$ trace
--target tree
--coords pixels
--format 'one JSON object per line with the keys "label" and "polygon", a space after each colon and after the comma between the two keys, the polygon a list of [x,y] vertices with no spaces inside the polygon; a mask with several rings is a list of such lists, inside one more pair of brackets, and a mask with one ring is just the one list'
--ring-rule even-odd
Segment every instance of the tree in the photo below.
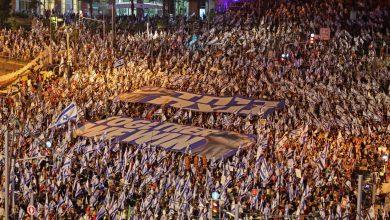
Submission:
{"label": "tree", "polygon": [[89,8],[89,11],[90,17],[93,17],[93,6],[94,0],[81,0],[88,4]]}
{"label": "tree", "polygon": [[36,12],[38,7],[41,3],[39,0],[31,0],[29,5],[29,9],[35,12]]}
{"label": "tree", "polygon": [[[137,17],[142,18],[144,16],[144,12],[142,7],[138,8],[137,9]],[[137,2],[140,6],[141,5],[143,4],[143,0],[137,0]]]}
{"label": "tree", "polygon": [[134,0],[131,0],[131,15],[134,16],[134,8],[135,8],[134,4]]}
{"label": "tree", "polygon": [[9,15],[11,6],[10,3],[11,5],[11,0],[2,0],[0,4],[0,26],[3,26],[5,23]]}

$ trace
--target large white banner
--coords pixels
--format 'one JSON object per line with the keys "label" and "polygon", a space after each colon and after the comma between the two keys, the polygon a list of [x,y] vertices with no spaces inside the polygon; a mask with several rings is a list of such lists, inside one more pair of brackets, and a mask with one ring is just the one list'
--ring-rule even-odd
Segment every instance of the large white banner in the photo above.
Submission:
{"label": "large white banner", "polygon": [[251,137],[233,132],[207,129],[170,123],[153,122],[148,120],[135,119],[124,117],[112,117],[96,122],[89,122],[75,131],[75,135],[86,137],[99,137],[103,135],[107,138],[120,142],[130,143],[139,145],[142,144],[149,144],[155,146],[161,147],[167,150],[179,151],[183,152],[188,148],[193,153],[200,155],[206,155],[207,158],[220,158],[232,156],[240,146],[245,147],[252,144],[253,140]]}
{"label": "large white banner", "polygon": [[277,108],[282,108],[284,105],[284,101],[268,101],[252,99],[237,96],[233,97],[220,97],[204,95],[199,95],[185,92],[181,92],[155,87],[145,87],[130,93],[125,93],[118,96],[119,100],[122,101],[136,103],[145,103],[159,105],[165,105],[177,108],[203,112],[210,112],[233,113],[244,115],[253,114],[265,117],[271,113]]}

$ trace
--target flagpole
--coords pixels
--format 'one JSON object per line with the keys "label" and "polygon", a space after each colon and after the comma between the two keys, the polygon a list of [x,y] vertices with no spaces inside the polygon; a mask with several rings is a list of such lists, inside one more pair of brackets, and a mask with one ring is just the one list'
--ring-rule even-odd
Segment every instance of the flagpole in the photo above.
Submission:
{"label": "flagpole", "polygon": [[[238,203],[238,201],[235,205],[235,207],[234,220],[239,220],[239,211],[240,207]],[[257,204],[257,201],[256,202]]]}
{"label": "flagpole", "polygon": [[213,204],[211,199],[209,206],[210,206],[210,209],[208,213],[208,219],[213,219],[212,210],[213,210],[212,207],[213,209],[212,204]]}
{"label": "flagpole", "polygon": [[[15,182],[13,179],[11,187],[11,214],[14,218],[15,212]],[[11,175],[14,177],[15,175],[15,159],[11,159],[12,173]]]}
{"label": "flagpole", "polygon": [[112,55],[114,55],[115,39],[116,36],[114,35],[116,34],[115,31],[115,25],[116,9],[116,1],[114,0],[112,2],[112,29]]}
{"label": "flagpole", "polygon": [[356,219],[359,220],[361,219],[361,208],[362,192],[362,175],[359,175],[358,178],[358,186],[357,203],[357,214]]}
{"label": "flagpole", "polygon": [[5,220],[9,220],[9,183],[10,179],[9,172],[9,155],[8,136],[8,131],[6,131],[5,134],[5,208]]}
{"label": "flagpole", "polygon": [[[34,193],[32,189],[32,183],[30,183],[30,193],[31,191],[30,204],[32,206],[34,206],[34,197],[33,199]],[[34,215],[31,215],[31,220],[34,220]]]}

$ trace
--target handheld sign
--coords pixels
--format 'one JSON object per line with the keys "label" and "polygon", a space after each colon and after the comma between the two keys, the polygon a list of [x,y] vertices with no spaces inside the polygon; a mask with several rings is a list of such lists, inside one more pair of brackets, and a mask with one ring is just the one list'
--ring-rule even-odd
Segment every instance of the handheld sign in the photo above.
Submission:
{"label": "handheld sign", "polygon": [[320,31],[320,39],[323,40],[330,40],[330,28],[321,28]]}
{"label": "handheld sign", "polygon": [[31,216],[33,216],[35,214],[36,210],[34,206],[33,205],[29,205],[27,208],[27,213]]}

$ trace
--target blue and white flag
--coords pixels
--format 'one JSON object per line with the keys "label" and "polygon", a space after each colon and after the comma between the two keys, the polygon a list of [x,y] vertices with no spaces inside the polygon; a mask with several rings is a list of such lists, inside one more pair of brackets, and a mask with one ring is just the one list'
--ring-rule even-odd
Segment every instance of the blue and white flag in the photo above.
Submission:
{"label": "blue and white flag", "polygon": [[76,189],[75,193],[76,192],[74,197],[77,198],[77,196],[81,194],[82,193],[82,189],[79,183],[77,183]]}
{"label": "blue and white flag", "polygon": [[124,59],[125,58],[121,58],[119,59],[118,59],[114,62],[113,67],[116,68],[123,66],[125,64]]}
{"label": "blue and white flag", "polygon": [[70,155],[66,157],[64,163],[62,167],[63,170],[66,171],[70,169],[71,168],[71,164],[72,160],[71,157],[74,155]]}
{"label": "blue and white flag", "polygon": [[272,171],[270,166],[268,166],[267,162],[264,158],[263,160],[260,167],[260,173],[259,171],[261,179],[264,181],[268,180],[268,178],[272,175]]}
{"label": "blue and white flag", "polygon": [[96,218],[98,220],[100,220],[104,218],[106,211],[104,206],[102,206],[98,212]]}
{"label": "blue and white flag", "polygon": [[319,159],[318,157],[316,161],[318,166],[322,171],[326,166],[326,154],[323,152],[321,152],[319,156]]}
{"label": "blue and white flag", "polygon": [[188,43],[189,48],[190,47],[197,42],[198,38],[198,36],[194,34],[195,35],[192,35],[191,39]]}
{"label": "blue and white flag", "polygon": [[47,192],[45,197],[44,212],[44,218],[46,219],[48,217],[48,213],[50,208],[49,207],[48,197]]}
{"label": "blue and white flag", "polygon": [[65,202],[62,197],[60,197],[59,202],[58,201],[56,209],[59,209],[64,202]]}
{"label": "blue and white flag", "polygon": [[116,202],[112,202],[114,203],[112,204],[110,210],[109,208],[109,213],[110,219],[116,219],[116,217],[118,210],[118,204]]}
{"label": "blue and white flag", "polygon": [[308,196],[309,198],[310,193],[310,189],[308,185],[306,185],[305,189],[302,195],[299,206],[296,213],[298,214],[302,213],[300,212],[305,209],[306,205],[305,201]]}
{"label": "blue and white flag", "polygon": [[77,118],[77,107],[75,103],[73,101],[71,104],[64,109],[56,119],[54,123],[53,123],[51,127],[57,127],[62,125],[72,120],[76,120]]}
{"label": "blue and white flag", "polygon": [[121,209],[124,209],[125,208],[125,204],[126,196],[125,191],[123,191],[120,196],[118,201],[119,205],[120,210]]}
{"label": "blue and white flag", "polygon": [[327,142],[325,149],[319,154],[319,158],[316,161],[320,169],[323,170],[326,166],[326,159],[328,151],[329,145]]}

